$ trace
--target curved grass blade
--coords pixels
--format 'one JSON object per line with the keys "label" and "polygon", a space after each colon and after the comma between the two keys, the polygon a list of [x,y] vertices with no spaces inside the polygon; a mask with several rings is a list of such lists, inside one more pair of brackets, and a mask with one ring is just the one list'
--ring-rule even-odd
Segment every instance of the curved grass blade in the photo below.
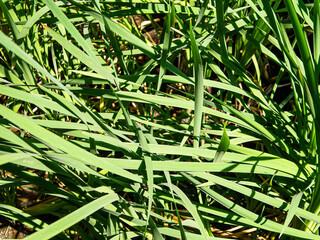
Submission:
{"label": "curved grass blade", "polygon": [[[17,19],[16,13],[12,12],[14,17],[12,17],[12,16],[8,10],[3,0],[0,1],[0,6],[8,22],[13,34],[13,37],[18,45],[22,48],[24,48],[24,46],[18,37],[19,37],[20,32],[14,20],[15,19]],[[36,80],[29,67],[23,60],[21,63],[22,70],[24,74],[24,76],[28,85],[32,86],[36,85]]]}
{"label": "curved grass blade", "polygon": [[[186,235],[186,233],[183,227],[180,215],[178,210],[177,205],[175,201],[173,201],[175,206],[177,216],[179,224],[179,228],[181,236],[180,236],[182,240],[187,240]],[[167,183],[169,187],[172,198],[175,199],[174,194],[174,190],[173,192],[171,177],[169,171],[164,171],[165,177],[167,181]]]}
{"label": "curved grass blade", "polygon": [[73,0],[69,0],[69,2],[70,2],[77,6],[85,12],[87,13],[96,19],[103,24],[107,23],[109,27],[112,31],[126,40],[130,43],[135,46],[148,56],[153,59],[156,59],[158,54],[155,50],[133,34],[126,29],[121,26],[117,23],[108,18],[105,14],[101,14],[90,8]]}
{"label": "curved grass blade", "polygon": [[[265,194],[249,188],[231,181],[208,173],[200,172],[188,172],[190,174],[197,177],[202,178],[212,184],[218,184],[239,193],[249,197],[251,196],[255,199],[259,201],[272,207],[278,208],[285,211],[289,211],[293,208],[296,215],[311,221],[318,223],[320,222],[320,216],[305,210],[304,209],[294,205],[292,207],[293,201],[289,204],[285,201],[278,198],[272,197]],[[295,200],[299,200],[300,196],[299,197]],[[299,201],[295,202],[296,203]]]}

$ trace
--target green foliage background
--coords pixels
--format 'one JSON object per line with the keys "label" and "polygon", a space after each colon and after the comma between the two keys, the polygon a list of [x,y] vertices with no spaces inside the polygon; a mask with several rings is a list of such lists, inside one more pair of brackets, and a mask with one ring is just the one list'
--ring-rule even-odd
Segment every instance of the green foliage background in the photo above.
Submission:
{"label": "green foliage background", "polygon": [[[1,1],[0,64],[0,155],[1,173],[0,214],[35,230],[26,239],[216,239],[235,237],[257,239],[319,239],[320,185],[319,161],[320,141],[319,69],[320,45],[319,0],[310,3],[297,0],[185,1],[120,0],[64,1]],[[23,186],[29,186],[40,194],[30,207],[17,207],[17,195]],[[242,226],[235,232],[227,231],[236,226]],[[49,222],[42,216],[49,216],[55,220]]]}

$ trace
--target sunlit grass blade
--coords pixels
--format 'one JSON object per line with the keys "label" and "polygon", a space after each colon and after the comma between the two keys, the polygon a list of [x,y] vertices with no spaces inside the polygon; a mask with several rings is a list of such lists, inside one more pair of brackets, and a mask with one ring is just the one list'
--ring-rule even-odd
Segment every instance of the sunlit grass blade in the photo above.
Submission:
{"label": "sunlit grass blade", "polygon": [[149,221],[152,206],[153,202],[153,197],[154,185],[153,174],[152,159],[150,155],[149,154],[149,148],[147,142],[147,140],[138,124],[139,123],[133,122],[135,127],[136,128],[138,133],[138,137],[140,144],[144,161],[147,178],[149,196],[148,201],[147,217],[147,221]]}
{"label": "sunlit grass blade", "polygon": [[26,238],[25,239],[29,240],[42,238],[40,239],[50,239],[60,233],[89,216],[100,209],[109,204],[115,201],[119,200],[119,198],[117,194],[108,194],[93,201],[87,204],[76,210],[47,227],[31,235]]}
{"label": "sunlit grass blade", "polygon": [[[208,187],[201,187],[202,190],[209,195],[214,198],[214,199],[225,207],[238,214],[241,216],[251,220],[259,224],[261,224],[261,227],[267,230],[267,229],[280,233],[282,229],[282,224],[277,223],[271,220],[268,220],[250,211],[231,201],[214,191]],[[320,239],[320,237],[316,236],[312,234],[308,234],[303,231],[291,228],[287,228],[284,233],[285,234],[289,236],[292,236],[303,239]],[[187,177],[189,180],[195,184],[200,184],[200,182],[192,177],[187,175],[186,173],[182,174]]]}
{"label": "sunlit grass blade", "polygon": [[[312,99],[318,99],[319,95],[317,86],[318,86],[316,79],[315,81],[314,68],[314,62],[312,56],[310,52],[310,48],[304,34],[302,27],[291,0],[286,0],[285,2],[288,9],[288,12],[292,21],[294,31],[297,39],[297,43],[299,47],[306,74],[306,80],[310,90],[311,91]],[[314,116],[318,116],[320,113],[318,106],[315,110]]]}
{"label": "sunlit grass blade", "polygon": [[289,225],[293,218],[296,212],[302,197],[304,193],[302,192],[299,193],[293,196],[290,207],[289,208],[288,213],[279,237],[284,233],[286,229]]}
{"label": "sunlit grass blade", "polygon": [[28,226],[36,230],[38,230],[44,227],[49,226],[45,222],[40,220],[21,210],[15,207],[8,205],[4,204],[0,204],[0,211],[2,216],[5,216],[10,218],[15,221],[19,221]]}
{"label": "sunlit grass blade", "polygon": [[26,130],[31,134],[32,134],[43,141],[49,146],[53,146],[61,150],[74,156],[83,162],[87,164],[96,165],[96,164],[101,164],[106,166],[104,168],[110,171],[114,171],[123,176],[126,177],[132,178],[132,180],[140,182],[141,181],[140,177],[130,173],[124,170],[106,163],[95,156],[91,154],[85,150],[59,137],[53,133],[37,125],[29,120],[25,117],[13,112],[9,109],[1,105],[0,106],[0,115],[1,115],[9,120],[13,123],[22,128]]}
{"label": "sunlit grass blade", "polygon": [[78,6],[86,12],[95,18],[100,22],[104,24],[104,21],[108,24],[110,29],[118,35],[120,36],[139,49],[148,56],[152,58],[156,58],[157,54],[155,50],[140,39],[124,28],[104,15],[103,14],[101,15],[92,9],[84,5],[72,0],[69,1],[77,6]]}
{"label": "sunlit grass blade", "polygon": [[195,27],[200,23],[204,16],[204,14],[207,8],[209,1],[210,0],[205,0],[202,4],[201,9],[196,22],[195,25]]}
{"label": "sunlit grass blade", "polygon": [[[19,37],[20,31],[18,27],[15,22],[16,21],[18,20],[16,14],[11,9],[11,13],[9,12],[7,7],[6,6],[4,1],[0,1],[0,6],[5,16],[12,31],[13,35],[14,38],[16,42],[20,47],[24,48],[24,46],[20,40]],[[36,84],[36,80],[29,67],[23,60],[21,63],[22,71],[24,72],[24,76],[27,84],[32,86]],[[15,58],[15,56],[12,57]]]}
{"label": "sunlit grass blade", "polygon": [[223,132],[220,143],[219,144],[217,151],[214,158],[214,162],[220,162],[224,154],[228,149],[230,144],[230,141],[227,133],[225,127],[226,129],[226,123],[224,126]]}
{"label": "sunlit grass blade", "polygon": [[[178,209],[175,200],[174,203],[176,210],[178,220],[179,224],[179,228],[181,236],[181,238],[182,240],[186,240],[187,239],[186,237],[186,233],[182,224],[182,223]],[[173,192],[171,177],[169,171],[164,171],[165,177],[167,181],[168,187],[169,187],[172,198],[174,199],[174,190]]]}
{"label": "sunlit grass blade", "polygon": [[51,36],[60,43],[63,47],[78,59],[92,69],[98,73],[102,76],[104,76],[107,81],[106,82],[106,83],[110,82],[114,84],[116,83],[116,80],[114,76],[105,68],[98,62],[94,61],[86,54],[62,36],[54,31],[50,28],[47,26],[43,25]]}
{"label": "sunlit grass blade", "polygon": [[[319,239],[320,213],[319,141],[319,91],[317,81],[319,73],[319,1],[305,4],[302,0],[271,1],[192,1],[186,2],[150,0],[45,1],[1,1],[2,21],[0,28],[0,187],[0,215],[14,227],[23,227],[30,238],[85,239],[211,239],[240,238],[266,238]],[[29,203],[21,201],[25,193],[37,196]],[[40,214],[53,221],[49,225],[36,218]],[[103,206],[108,199],[113,203]]]}
{"label": "sunlit grass blade", "polygon": [[19,36],[20,32],[15,22],[16,19],[17,21],[17,17],[13,18],[8,10],[8,9],[5,4],[5,2],[1,0],[0,2],[0,6],[2,10],[4,15],[5,15],[6,19],[7,20],[13,34],[13,37],[17,40],[18,38],[18,34]]}
{"label": "sunlit grass blade", "polygon": [[[50,10],[48,6],[45,6],[39,10],[32,15],[32,16],[26,23],[23,27],[19,35],[18,34],[18,39],[24,39],[28,34],[32,27],[36,24],[38,20]],[[56,2],[56,5],[59,6],[63,5],[63,2]]]}
{"label": "sunlit grass blade", "polygon": [[74,38],[79,44],[86,52],[89,56],[91,60],[92,61],[96,64],[99,64],[94,53],[93,53],[92,49],[78,31],[74,25],[70,22],[68,18],[59,8],[54,1],[50,0],[43,0],[57,18],[62,22],[64,23],[64,26],[67,30]]}
{"label": "sunlit grass blade", "polygon": [[6,154],[1,154],[0,157],[0,165],[1,165],[11,162],[18,161],[23,159],[27,159],[33,156],[35,156],[34,154],[20,153],[8,153]]}
{"label": "sunlit grass blade", "polygon": [[[296,194],[296,198],[289,204],[282,200],[264,194],[244,186],[220,177],[215,176],[211,174],[200,172],[190,172],[191,175],[199,177],[211,182],[212,183],[222,185],[239,193],[239,194],[243,194],[247,196],[255,196],[253,198],[264,203],[269,205],[273,207],[279,208],[283,210],[288,211],[288,217],[289,215],[289,211],[303,218],[319,223],[320,217],[317,215],[307,211],[300,207],[296,204],[299,204],[300,198],[303,194],[302,193]],[[202,185],[197,186],[201,187]]]}
{"label": "sunlit grass blade", "polygon": [[190,30],[189,35],[190,33],[191,48],[193,56],[194,62],[193,61],[194,66],[194,70],[195,90],[195,96],[194,117],[194,128],[193,132],[194,138],[193,143],[194,141],[194,147],[198,149],[200,140],[199,142],[200,133],[202,125],[203,113],[204,88],[203,83],[203,67],[201,58],[200,54],[195,38],[192,26],[190,21]]}

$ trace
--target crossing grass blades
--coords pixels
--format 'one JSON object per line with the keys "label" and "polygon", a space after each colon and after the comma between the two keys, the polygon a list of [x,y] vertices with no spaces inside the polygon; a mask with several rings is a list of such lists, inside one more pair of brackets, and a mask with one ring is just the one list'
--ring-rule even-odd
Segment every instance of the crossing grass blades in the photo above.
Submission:
{"label": "crossing grass blades", "polygon": [[[1,10],[0,121],[0,154],[1,174],[0,213],[8,221],[25,226],[28,230],[27,239],[251,239],[319,239],[320,185],[319,161],[320,143],[319,67],[320,51],[320,19],[319,0],[312,3],[295,0],[197,1],[128,0],[58,1],[11,1],[1,0],[0,5]],[[19,195],[24,188],[37,194],[30,204],[20,205]]]}

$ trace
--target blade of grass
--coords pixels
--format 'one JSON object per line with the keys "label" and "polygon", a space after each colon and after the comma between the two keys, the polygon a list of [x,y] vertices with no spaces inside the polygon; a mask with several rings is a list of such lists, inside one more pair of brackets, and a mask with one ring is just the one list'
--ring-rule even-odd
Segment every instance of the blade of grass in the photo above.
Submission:
{"label": "blade of grass", "polygon": [[225,122],[223,132],[220,143],[219,144],[218,148],[213,161],[215,163],[220,162],[223,156],[228,149],[230,144],[230,141],[228,135],[226,131],[226,124]]}
{"label": "blade of grass", "polygon": [[285,231],[289,225],[293,218],[296,213],[299,206],[299,204],[302,198],[304,193],[302,192],[299,193],[294,195],[291,202],[288,212],[287,216],[283,225],[283,227],[280,233],[279,237],[280,239],[282,235]]}
{"label": "blade of grass", "polygon": [[193,33],[193,29],[190,21],[190,33],[189,31],[190,36],[191,48],[193,56],[194,62],[194,68],[195,90],[195,95],[194,116],[194,128],[193,135],[194,137],[193,142],[194,148],[198,148],[199,146],[199,141],[202,124],[203,106],[204,95],[203,76],[203,67],[201,58],[197,44]]}
{"label": "blade of grass", "polygon": [[320,9],[319,4],[320,6],[319,0],[316,0],[314,1],[313,16],[314,29],[313,42],[314,56],[313,56],[315,63],[314,62],[315,66],[314,77],[315,79],[319,79],[320,63]]}
{"label": "blade of grass", "polygon": [[44,0],[45,3],[47,7],[49,7],[52,12],[57,18],[61,22],[62,22],[64,26],[67,30],[74,38],[85,51],[93,62],[95,64],[99,64],[99,62],[96,57],[92,49],[81,35],[76,28],[70,21],[66,15],[59,8],[54,1],[50,0]]}
{"label": "blade of grass", "polygon": [[[186,233],[183,227],[180,215],[175,201],[174,202],[174,203],[178,220],[179,224],[179,228],[181,236],[181,238],[182,240],[186,240],[187,239],[186,237]],[[169,187],[172,198],[175,199],[174,195],[174,191],[172,185],[171,177],[169,171],[164,171],[165,177],[167,181],[167,183]]]}
{"label": "blade of grass", "polygon": [[[59,81],[50,74],[40,65],[27,54],[24,51],[11,41],[11,39],[9,38],[0,31],[0,43],[6,47],[8,49],[14,53],[23,60],[35,68],[49,79],[67,93],[75,99],[87,112],[99,125],[100,127],[111,134],[113,134],[113,129],[101,121],[101,119],[97,116],[76,96],[67,88]],[[81,116],[78,117],[81,119]]]}
{"label": "blade of grass", "polygon": [[[251,220],[259,224],[263,229],[267,230],[271,230],[271,231],[280,233],[282,229],[283,225],[273,221],[260,216],[254,213],[247,209],[242,207],[219,194],[208,187],[200,187],[203,191],[225,207],[230,210],[241,216]],[[284,233],[285,235],[303,239],[309,239],[311,240],[320,239],[320,236],[315,235],[306,233],[303,231],[287,227]],[[188,179],[193,183],[198,185],[202,183],[190,176],[186,173],[180,173]]]}
{"label": "blade of grass", "polygon": [[37,125],[25,117],[20,115],[1,105],[0,106],[0,114],[16,125],[24,129],[39,139],[45,142],[48,146],[53,145],[54,147],[72,155],[76,158],[80,160],[84,163],[89,164],[96,166],[99,165],[103,168],[115,173],[121,175],[126,178],[130,178],[135,181],[141,182],[141,178],[138,176],[115,166],[107,163],[94,155],[64,139],[59,137],[53,133]]}
{"label": "blade of grass", "polygon": [[[21,48],[25,48],[24,47],[21,40],[20,42],[18,38],[20,33],[20,32],[13,18],[7,8],[4,2],[1,0],[0,2],[0,6],[8,22],[13,34],[13,37],[17,43]],[[29,67],[23,60],[21,63],[22,70],[24,74],[24,76],[28,85],[32,86],[36,85],[36,80]]]}
{"label": "blade of grass", "polygon": [[22,153],[7,153],[5,154],[1,154],[0,157],[0,165],[2,165],[10,162],[19,161],[25,159],[32,158],[30,157],[35,156],[34,154]]}
{"label": "blade of grass", "polygon": [[172,38],[173,33],[171,29],[171,27],[173,27],[175,23],[175,12],[174,1],[172,1],[172,5],[170,6],[169,7],[169,12],[167,16],[165,24],[164,39],[162,50],[162,52],[160,62],[160,68],[158,81],[157,86],[157,91],[160,91],[162,83],[163,76],[165,75],[166,71],[166,63],[170,49]]}
{"label": "blade of grass", "polygon": [[138,138],[143,152],[142,155],[144,160],[145,168],[147,176],[147,180],[149,196],[148,201],[147,217],[147,221],[149,221],[150,217],[153,200],[153,196],[154,180],[153,173],[152,160],[151,156],[149,154],[149,149],[146,138],[144,135],[144,134],[141,129],[135,121],[133,123],[138,133]]}
{"label": "blade of grass", "polygon": [[105,78],[107,81],[105,83],[110,82],[116,85],[117,81],[113,75],[97,61],[93,61],[90,57],[61,35],[54,31],[49,27],[45,25],[43,25],[43,26],[53,38],[61,44],[64,48],[66,50],[82,62],[95,71]]}
{"label": "blade of grass", "polygon": [[25,238],[27,240],[36,240],[40,238],[43,239],[50,239],[60,233],[89,216],[100,209],[107,205],[119,200],[119,198],[117,194],[108,194],[93,201],[76,210],[45,228]]}
{"label": "blade of grass", "polygon": [[[190,213],[194,219],[197,224],[200,231],[203,239],[208,239],[209,237],[208,233],[204,226],[203,221],[197,209],[191,202],[184,192],[176,186],[175,185],[171,185],[171,187],[173,190],[178,196],[182,201],[184,206]],[[167,185],[168,186],[167,184],[163,184],[163,185]]]}

